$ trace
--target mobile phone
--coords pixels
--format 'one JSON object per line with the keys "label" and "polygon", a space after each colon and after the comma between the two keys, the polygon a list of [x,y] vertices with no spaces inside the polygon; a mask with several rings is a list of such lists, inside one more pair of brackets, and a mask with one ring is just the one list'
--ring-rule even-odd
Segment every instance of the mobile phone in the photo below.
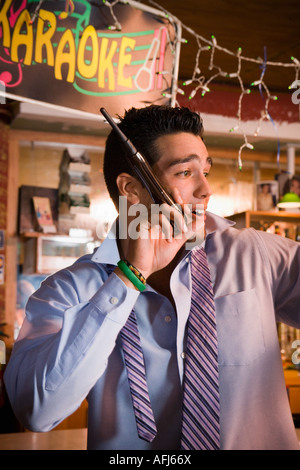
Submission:
{"label": "mobile phone", "polygon": [[125,135],[114,121],[107,111],[103,107],[99,110],[116,133],[123,145],[126,151],[126,156],[137,177],[149,193],[154,203],[160,204],[165,203],[175,208],[178,212],[182,213],[181,209],[163,187],[156,176],[154,174],[150,165],[144,156],[137,150],[133,144]]}

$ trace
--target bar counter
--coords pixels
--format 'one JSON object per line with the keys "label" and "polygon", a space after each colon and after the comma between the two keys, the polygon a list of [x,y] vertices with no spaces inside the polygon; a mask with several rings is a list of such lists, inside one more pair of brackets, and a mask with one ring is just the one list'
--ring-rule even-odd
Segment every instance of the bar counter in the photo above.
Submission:
{"label": "bar counter", "polygon": [[[39,433],[29,432],[5,434],[0,434],[0,450],[86,450],[87,434],[87,430],[85,427],[84,429],[56,430],[45,433]],[[295,429],[300,442],[300,428]]]}
{"label": "bar counter", "polygon": [[87,442],[87,428],[81,429],[55,430],[45,433],[29,432],[29,431],[17,433],[0,434],[0,450],[86,450]]}

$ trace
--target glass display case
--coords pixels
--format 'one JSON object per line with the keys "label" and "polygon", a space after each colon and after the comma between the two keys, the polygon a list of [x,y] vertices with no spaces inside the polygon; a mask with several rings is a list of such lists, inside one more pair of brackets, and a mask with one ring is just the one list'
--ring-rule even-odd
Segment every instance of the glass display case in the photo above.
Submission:
{"label": "glass display case", "polygon": [[62,235],[48,235],[37,233],[24,233],[22,247],[23,253],[22,272],[25,274],[31,274],[35,273],[42,274],[49,274],[71,265],[80,257],[88,253],[92,253],[97,244],[93,238],[85,237],[73,237]]}

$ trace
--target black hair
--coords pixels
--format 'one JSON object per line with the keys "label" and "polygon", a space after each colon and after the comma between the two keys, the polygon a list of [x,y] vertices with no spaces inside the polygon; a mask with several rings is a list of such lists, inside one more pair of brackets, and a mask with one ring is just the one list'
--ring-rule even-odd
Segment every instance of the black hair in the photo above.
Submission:
{"label": "black hair", "polygon": [[[140,109],[132,108],[124,113],[124,117],[120,119],[119,127],[123,132],[132,142],[139,152],[143,154],[152,167],[160,157],[156,147],[156,140],[163,135],[174,134],[182,132],[193,133],[191,134],[198,135],[202,138],[203,132],[203,127],[201,118],[199,114],[184,107],[176,107],[155,105],[151,105]],[[134,176],[131,168],[126,158],[124,149],[114,131],[111,131],[107,139],[104,157],[103,171],[106,185],[109,193],[117,209],[118,209],[119,192],[116,184],[116,179],[119,174],[123,172],[128,173]]]}
{"label": "black hair", "polygon": [[296,174],[289,179],[285,182],[282,192],[283,195],[290,192],[291,188],[291,185],[292,181],[297,181],[300,185],[300,175],[296,175]]}

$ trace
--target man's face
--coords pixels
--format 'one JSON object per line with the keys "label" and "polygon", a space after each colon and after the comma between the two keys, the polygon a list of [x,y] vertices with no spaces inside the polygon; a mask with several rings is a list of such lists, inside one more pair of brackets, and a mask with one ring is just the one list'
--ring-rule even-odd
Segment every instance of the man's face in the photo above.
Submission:
{"label": "man's face", "polygon": [[153,167],[155,173],[167,191],[172,195],[175,188],[179,193],[184,204],[192,204],[194,210],[197,204],[203,204],[205,210],[211,195],[211,190],[207,180],[207,176],[211,168],[212,161],[209,156],[206,148],[201,138],[190,133],[182,133],[166,135],[158,138],[156,142],[157,149],[160,157]]}

